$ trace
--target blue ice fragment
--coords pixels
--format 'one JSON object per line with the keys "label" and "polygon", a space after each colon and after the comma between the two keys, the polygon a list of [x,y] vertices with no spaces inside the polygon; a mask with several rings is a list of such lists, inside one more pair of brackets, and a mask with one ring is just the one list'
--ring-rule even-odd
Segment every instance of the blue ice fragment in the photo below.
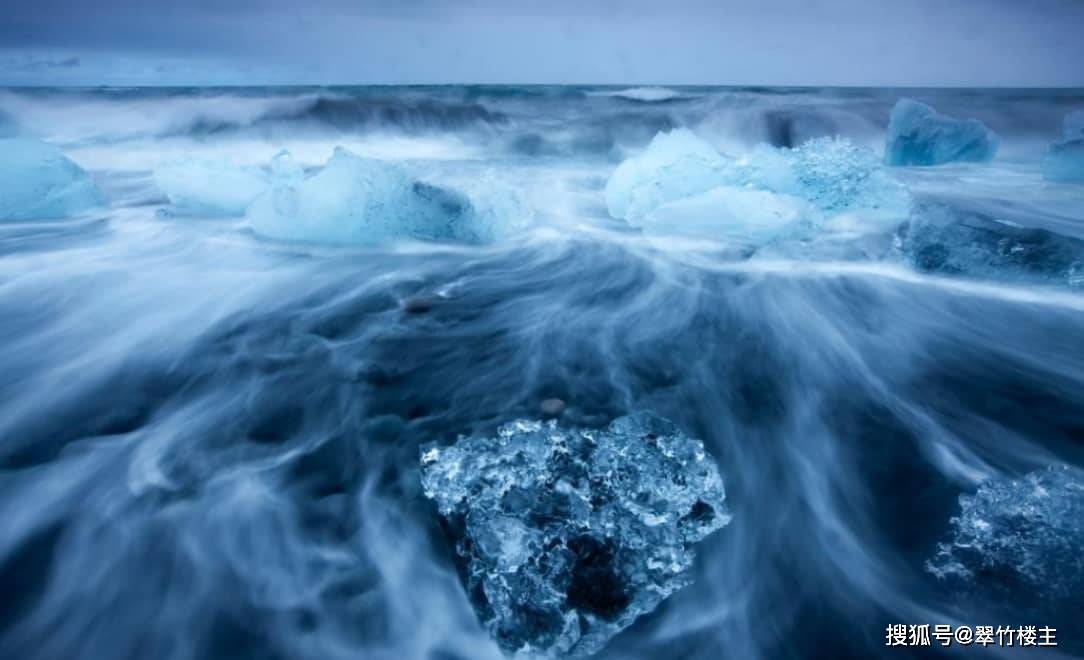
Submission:
{"label": "blue ice fragment", "polygon": [[322,170],[307,178],[285,153],[280,153],[272,164],[272,187],[249,206],[246,214],[254,231],[267,237],[295,241],[338,244],[376,244],[397,239],[410,239],[480,243],[502,238],[525,226],[530,218],[530,210],[513,191],[483,176],[471,186],[473,195],[418,180],[399,163],[360,157],[339,146]]}
{"label": "blue ice fragment", "polygon": [[961,514],[952,518],[949,538],[938,545],[936,553],[926,564],[926,570],[963,592],[979,591],[1019,601],[1023,597],[1036,597],[1056,606],[1069,606],[1079,613],[1084,605],[1084,472],[1067,466],[1055,466],[1012,480],[996,480],[983,483],[974,494],[960,496]]}
{"label": "blue ice fragment", "polygon": [[906,217],[911,205],[911,198],[905,187],[892,179],[884,170],[873,151],[840,137],[823,137],[810,140],[790,151],[794,176],[799,186],[799,195],[829,214],[859,209],[882,212],[896,218]]}
{"label": "blue ice fragment", "polygon": [[422,487],[426,496],[434,501],[454,540],[469,594],[481,621],[504,651],[533,656],[588,655],[599,650],[613,636],[689,582],[695,544],[729,522],[723,485],[718,469],[700,441],[689,438],[668,421],[644,412],[615,420],[605,430],[563,429],[554,422],[516,421],[502,426],[494,437],[463,437],[451,446],[428,445],[421,448]]}
{"label": "blue ice fragment", "polygon": [[718,152],[714,147],[687,129],[677,129],[672,131],[658,133],[644,151],[622,162],[606,182],[605,196],[608,210],[611,216],[618,219],[635,220],[666,203],[701,193],[722,185],[732,184],[731,159]]}
{"label": "blue ice fragment", "polygon": [[1069,182],[1084,181],[1084,111],[1075,111],[1068,114],[1064,119],[1062,136],[1050,146],[1049,151],[1042,164],[1043,175],[1047,180],[1059,182]]}
{"label": "blue ice fragment", "polygon": [[919,271],[995,279],[1028,281],[1073,287],[1084,287],[1084,241],[1038,228],[1030,228],[1008,223],[983,214],[938,203],[928,203],[917,206],[908,223],[900,229],[899,243],[905,257]]}
{"label": "blue ice fragment", "polygon": [[21,220],[54,219],[69,217],[104,204],[104,198],[88,173],[71,160],[57,147],[35,139],[23,138],[0,139],[0,220]]}
{"label": "blue ice fragment", "polygon": [[900,99],[892,110],[888,131],[885,160],[888,165],[934,165],[957,161],[979,162],[992,160],[997,151],[1000,141],[997,135],[977,119],[959,120],[936,112],[932,107],[911,99]]}

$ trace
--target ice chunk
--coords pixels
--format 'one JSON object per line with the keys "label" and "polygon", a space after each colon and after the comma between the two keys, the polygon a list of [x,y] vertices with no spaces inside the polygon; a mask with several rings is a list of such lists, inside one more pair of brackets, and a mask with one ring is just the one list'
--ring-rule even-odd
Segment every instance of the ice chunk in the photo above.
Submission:
{"label": "ice chunk", "polygon": [[926,564],[926,569],[962,592],[978,591],[1019,602],[1022,596],[1037,597],[1051,605],[1079,613],[1084,605],[1084,472],[1067,466],[1056,466],[1032,473],[1018,480],[997,480],[981,484],[975,494],[960,496],[961,513],[950,521],[952,529],[947,540],[938,545],[936,553]]}
{"label": "ice chunk", "polygon": [[165,193],[176,210],[185,214],[222,216],[241,216],[252,202],[269,189],[269,180],[266,172],[254,167],[242,167],[228,162],[191,158],[162,164],[154,170],[154,179],[158,188]]}
{"label": "ice chunk", "polygon": [[599,650],[611,637],[689,582],[695,543],[729,522],[720,474],[700,441],[687,438],[672,423],[644,412],[617,419],[604,430],[566,429],[549,422],[518,421],[502,426],[494,437],[462,437],[452,446],[425,445],[420,452],[424,495],[433,500],[455,542],[468,593],[482,622],[506,653],[588,655]]}
{"label": "ice chunk", "polygon": [[937,203],[928,203],[917,207],[908,224],[900,230],[900,243],[904,256],[920,271],[957,275],[1029,280],[1076,287],[1084,286],[1084,241],[1038,228],[1028,228],[1002,222],[983,214]]}
{"label": "ice chunk", "polygon": [[975,119],[961,120],[942,115],[929,106],[911,99],[900,99],[892,110],[888,131],[885,160],[888,165],[934,165],[956,161],[987,161],[993,159],[999,146],[999,137],[980,121]]}
{"label": "ice chunk", "polygon": [[1043,177],[1051,181],[1066,182],[1084,181],[1084,111],[1075,111],[1068,114],[1064,120],[1062,137],[1051,145],[1049,151],[1042,164]]}
{"label": "ice chunk", "polygon": [[[478,195],[478,205],[462,192],[429,184],[413,178],[405,168],[392,162],[363,158],[339,147],[322,170],[305,179],[286,154],[280,154],[273,165],[272,189],[254,201],[246,213],[256,233],[277,239],[340,244],[375,244],[398,238],[484,242],[525,224],[526,206],[510,192],[492,188]],[[481,179],[475,186],[484,186],[486,179]]]}
{"label": "ice chunk", "polygon": [[813,210],[804,200],[790,195],[724,185],[706,192],[662,205],[638,220],[637,224],[649,233],[709,236],[738,246],[755,247],[785,235],[794,235],[809,227],[810,219],[816,216]]}
{"label": "ice chunk", "polygon": [[644,215],[662,204],[731,183],[730,159],[719,153],[715,148],[686,129],[677,129],[669,132],[659,132],[643,152],[622,162],[607,181],[605,193],[607,206],[611,216],[620,219],[633,219]]}
{"label": "ice chunk", "polygon": [[794,176],[799,187],[798,194],[829,214],[860,209],[880,212],[899,219],[907,217],[911,203],[910,195],[904,187],[889,176],[871,149],[859,146],[846,139],[825,137],[810,140],[791,151]]}
{"label": "ice chunk", "polygon": [[0,220],[58,219],[77,214],[104,204],[104,197],[87,172],[65,156],[59,148],[38,140],[25,138],[0,139]]}

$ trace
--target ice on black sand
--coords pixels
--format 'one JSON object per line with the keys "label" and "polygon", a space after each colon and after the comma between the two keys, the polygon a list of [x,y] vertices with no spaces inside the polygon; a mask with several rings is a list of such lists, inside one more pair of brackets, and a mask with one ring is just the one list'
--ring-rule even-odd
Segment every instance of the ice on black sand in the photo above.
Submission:
{"label": "ice on black sand", "polygon": [[434,501],[453,540],[469,596],[483,624],[506,653],[527,656],[588,655],[599,650],[614,635],[657,607],[669,595],[690,583],[695,544],[729,522],[720,472],[700,441],[688,437],[668,421],[644,412],[617,419],[604,429],[565,429],[554,422],[516,421],[502,426],[494,437],[463,437],[451,446],[427,445],[421,448],[422,483],[425,495]]}

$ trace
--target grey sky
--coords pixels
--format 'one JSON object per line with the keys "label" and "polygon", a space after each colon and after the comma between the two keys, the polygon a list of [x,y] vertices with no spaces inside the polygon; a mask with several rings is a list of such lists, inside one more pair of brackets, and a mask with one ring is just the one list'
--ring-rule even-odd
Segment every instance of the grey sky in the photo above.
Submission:
{"label": "grey sky", "polygon": [[385,2],[333,0],[195,0],[99,0],[0,0],[0,84],[394,83],[499,82],[516,83],[713,84],[1084,86],[1084,0],[762,0],[580,1],[412,0]]}

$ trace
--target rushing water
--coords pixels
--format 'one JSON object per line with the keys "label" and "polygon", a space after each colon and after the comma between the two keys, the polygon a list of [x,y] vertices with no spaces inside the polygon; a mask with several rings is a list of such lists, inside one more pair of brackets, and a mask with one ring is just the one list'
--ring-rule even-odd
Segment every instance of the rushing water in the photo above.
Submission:
{"label": "rushing water", "polygon": [[[562,424],[598,427],[632,411],[653,410],[704,442],[722,472],[733,521],[701,544],[692,584],[613,639],[600,658],[835,658],[886,655],[885,626],[894,624],[1057,625],[1061,646],[1038,651],[1045,659],[1084,653],[1082,602],[1043,609],[1044,591],[1020,583],[995,596],[962,598],[926,567],[967,495],[985,481],[1017,478],[1050,465],[1084,466],[1084,297],[1078,287],[1034,277],[1044,265],[929,275],[900,258],[738,258],[714,242],[649,238],[607,215],[602,188],[616,165],[662,130],[687,126],[725,151],[742,152],[761,142],[793,147],[813,136],[841,134],[880,153],[896,90],[724,89],[639,90],[555,87],[443,87],[439,88],[0,90],[0,110],[23,131],[57,144],[93,175],[109,200],[109,209],[63,221],[0,223],[0,655],[12,658],[420,658],[500,658],[456,577],[451,546],[419,484],[418,446],[540,416],[543,399],[565,400]],[[523,194],[535,213],[532,227],[484,247],[401,241],[377,247],[337,247],[271,241],[253,234],[244,219],[174,215],[150,173],[162,162],[196,156],[264,166],[283,147],[309,169],[321,165],[337,144],[363,155],[403,161],[433,180],[456,181],[494,173]],[[1044,183],[1039,163],[1067,111],[1084,107],[1084,92],[906,91],[946,113],[980,118],[1003,138],[994,162],[891,170],[922,206],[1044,230],[1042,240],[1072,247],[1084,236],[1084,185]],[[957,646],[924,651],[966,656],[983,650]]]}

